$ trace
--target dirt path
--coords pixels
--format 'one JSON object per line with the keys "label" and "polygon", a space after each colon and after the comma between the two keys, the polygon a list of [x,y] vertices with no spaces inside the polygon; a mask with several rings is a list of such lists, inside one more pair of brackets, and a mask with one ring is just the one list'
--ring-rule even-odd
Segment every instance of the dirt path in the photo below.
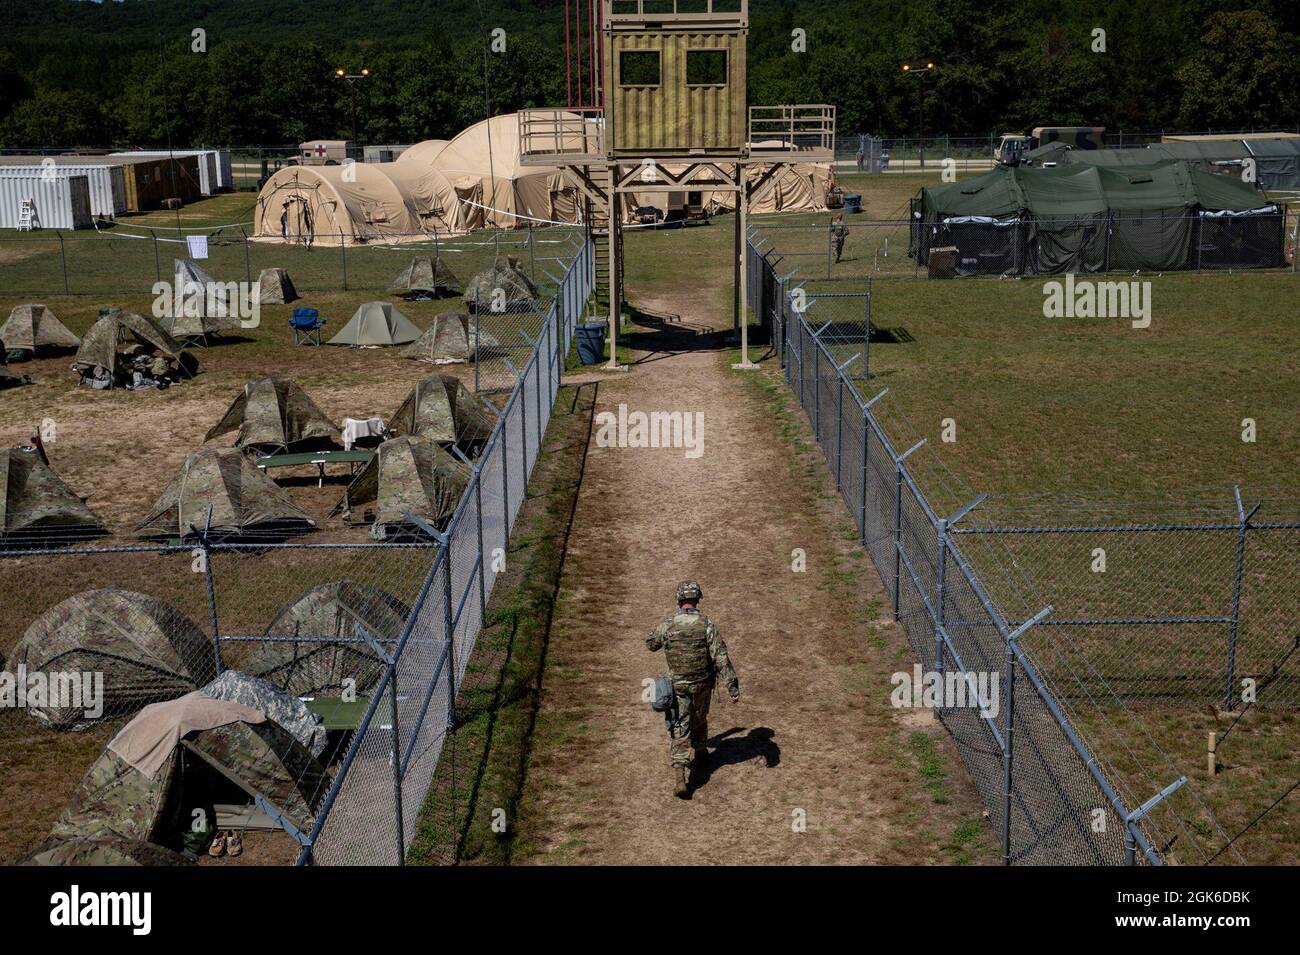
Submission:
{"label": "dirt path", "polygon": [[[881,614],[878,581],[854,568],[865,566],[844,529],[848,512],[826,492],[824,470],[794,455],[775,418],[771,393],[728,368],[731,355],[714,334],[639,335],[640,360],[627,375],[605,375],[598,390],[596,411],[704,411],[703,456],[690,460],[681,449],[603,448],[592,439],[551,636],[541,706],[521,811],[514,862],[643,863],[913,863],[986,858],[992,839],[953,750],[928,717],[904,716],[887,705],[890,672],[910,667],[893,624],[873,628]],[[675,582],[697,576],[705,590],[704,610],[717,622],[740,673],[744,699],[736,707],[716,696],[709,719],[714,768],[689,802],[672,799],[663,722],[641,699],[643,682],[665,671],[663,656],[645,651],[644,635],[672,609]],[[641,299],[642,310],[681,311],[682,301]],[[792,573],[791,551],[798,546],[807,552],[808,572]]]}

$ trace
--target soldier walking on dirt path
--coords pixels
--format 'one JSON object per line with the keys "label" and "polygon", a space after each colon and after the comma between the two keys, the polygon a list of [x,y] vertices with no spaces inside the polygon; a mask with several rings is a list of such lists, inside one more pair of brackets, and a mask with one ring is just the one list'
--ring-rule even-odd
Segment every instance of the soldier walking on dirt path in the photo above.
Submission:
{"label": "soldier walking on dirt path", "polygon": [[669,754],[674,783],[674,796],[685,799],[691,796],[687,781],[687,767],[703,769],[708,760],[707,743],[708,734],[707,721],[711,693],[719,676],[726,687],[733,704],[739,702],[740,690],[738,676],[715,624],[697,608],[703,593],[697,581],[689,580],[678,585],[676,593],[678,608],[674,614],[656,627],[646,639],[646,648],[652,652],[665,651],[675,698],[675,710],[669,718]]}

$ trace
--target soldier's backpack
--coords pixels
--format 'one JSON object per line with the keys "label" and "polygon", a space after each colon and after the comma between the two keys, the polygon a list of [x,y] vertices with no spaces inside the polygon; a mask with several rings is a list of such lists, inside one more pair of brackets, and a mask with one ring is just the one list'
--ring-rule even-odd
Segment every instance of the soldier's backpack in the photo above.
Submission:
{"label": "soldier's backpack", "polygon": [[675,701],[675,693],[671,676],[661,676],[654,681],[654,690],[652,700],[652,707],[656,712],[667,713],[672,711]]}

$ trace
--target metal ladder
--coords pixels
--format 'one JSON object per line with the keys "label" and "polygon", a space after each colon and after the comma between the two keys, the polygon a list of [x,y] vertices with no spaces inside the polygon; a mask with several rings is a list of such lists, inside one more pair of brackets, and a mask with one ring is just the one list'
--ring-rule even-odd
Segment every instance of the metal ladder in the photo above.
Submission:
{"label": "metal ladder", "polygon": [[20,201],[18,217],[17,231],[33,231],[37,217],[33,199],[29,198],[25,198]]}

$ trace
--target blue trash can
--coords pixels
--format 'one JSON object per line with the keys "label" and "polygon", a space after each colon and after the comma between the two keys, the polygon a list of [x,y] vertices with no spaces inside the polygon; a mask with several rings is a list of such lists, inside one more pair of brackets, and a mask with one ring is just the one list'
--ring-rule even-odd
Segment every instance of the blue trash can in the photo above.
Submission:
{"label": "blue trash can", "polygon": [[604,344],[606,329],[606,323],[600,322],[587,322],[576,325],[576,338],[578,355],[582,365],[590,365],[597,364],[604,360]]}
{"label": "blue trash can", "polygon": [[846,194],[844,198],[844,211],[848,214],[857,214],[862,212],[862,198],[861,194]]}

